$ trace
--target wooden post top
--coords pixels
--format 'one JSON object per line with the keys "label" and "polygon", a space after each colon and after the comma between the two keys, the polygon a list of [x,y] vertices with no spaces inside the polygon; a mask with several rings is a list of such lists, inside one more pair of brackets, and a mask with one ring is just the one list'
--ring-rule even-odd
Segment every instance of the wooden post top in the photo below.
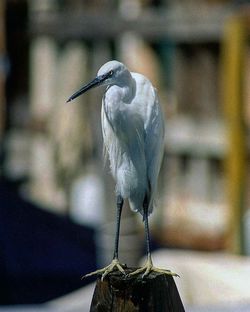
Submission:
{"label": "wooden post top", "polygon": [[[98,277],[90,309],[90,312],[106,312],[110,311],[115,312],[133,312],[137,311],[142,312],[185,312],[182,302],[173,278],[173,276],[162,273],[152,272],[142,280],[142,275],[127,277],[118,271],[111,272],[103,281]],[[136,269],[126,268],[126,275]]]}

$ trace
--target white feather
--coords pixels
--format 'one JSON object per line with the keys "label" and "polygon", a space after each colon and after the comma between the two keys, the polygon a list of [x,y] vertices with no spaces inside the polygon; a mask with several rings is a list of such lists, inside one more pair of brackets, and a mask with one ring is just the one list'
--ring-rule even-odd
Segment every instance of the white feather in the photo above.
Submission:
{"label": "white feather", "polygon": [[106,64],[100,70],[98,74],[111,69],[117,72],[113,82],[109,82],[109,86],[104,94],[102,104],[102,129],[104,142],[109,158],[111,171],[113,176],[116,181],[116,192],[124,198],[128,199],[132,210],[138,211],[143,215],[143,203],[146,196],[149,204],[148,213],[152,212],[158,177],[163,155],[164,143],[164,122],[156,91],[149,80],[142,75],[135,73],[130,73],[123,64],[113,61]]}

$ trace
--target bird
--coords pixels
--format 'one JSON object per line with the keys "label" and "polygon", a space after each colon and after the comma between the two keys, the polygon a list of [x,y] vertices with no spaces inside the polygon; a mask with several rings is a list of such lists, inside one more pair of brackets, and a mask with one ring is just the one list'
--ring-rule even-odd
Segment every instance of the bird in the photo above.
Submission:
{"label": "bird", "polygon": [[102,132],[105,151],[109,159],[111,172],[116,183],[116,227],[113,259],[108,266],[85,275],[86,277],[98,274],[102,275],[102,280],[111,272],[117,270],[126,276],[124,266],[119,260],[118,253],[121,216],[124,200],[128,200],[131,210],[142,215],[144,224],[147,253],[147,260],[143,266],[129,274],[129,276],[136,275],[142,273],[143,279],[153,271],[173,275],[178,275],[168,270],[156,268],[153,264],[151,253],[151,246],[149,228],[149,216],[152,212],[155,205],[155,199],[158,177],[162,161],[164,149],[165,123],[157,92],[148,78],[139,73],[132,72],[122,63],[113,59],[102,65],[98,72],[96,77],[90,82],[82,87],[68,98],[67,102],[69,102],[93,88],[100,86],[106,87],[102,100],[101,115]]}

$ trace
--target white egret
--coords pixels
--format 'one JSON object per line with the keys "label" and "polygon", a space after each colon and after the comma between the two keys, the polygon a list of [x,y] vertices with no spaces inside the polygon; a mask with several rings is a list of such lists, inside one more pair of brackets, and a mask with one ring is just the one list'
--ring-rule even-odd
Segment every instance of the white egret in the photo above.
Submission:
{"label": "white egret", "polygon": [[158,176],[162,160],[164,145],[164,120],[156,91],[149,80],[143,75],[129,71],[124,64],[117,61],[109,61],[100,68],[96,78],[76,92],[66,101],[69,102],[90,89],[97,86],[107,86],[102,101],[102,109],[101,116],[104,145],[109,156],[111,171],[116,182],[117,210],[117,221],[114,252],[113,259],[109,266],[86,275],[102,274],[102,281],[107,274],[116,269],[125,274],[123,266],[119,261],[118,256],[118,252],[120,225],[120,220],[124,199],[128,199],[129,203],[131,209],[142,214],[145,225],[145,232],[147,247],[147,260],[144,266],[134,271],[129,275],[133,275],[144,272],[143,277],[147,275],[152,271],[164,272],[166,274],[177,275],[168,270],[161,270],[153,266],[150,248],[150,240],[148,220],[148,216],[153,211]]}

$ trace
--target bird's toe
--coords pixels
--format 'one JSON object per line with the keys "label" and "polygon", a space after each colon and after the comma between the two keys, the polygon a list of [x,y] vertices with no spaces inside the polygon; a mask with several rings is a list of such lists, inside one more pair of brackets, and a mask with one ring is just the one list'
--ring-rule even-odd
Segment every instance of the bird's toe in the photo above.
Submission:
{"label": "bird's toe", "polygon": [[142,279],[148,276],[151,272],[155,272],[159,273],[173,276],[178,277],[179,277],[179,275],[175,273],[170,271],[171,270],[161,269],[153,266],[152,261],[147,261],[147,263],[142,267],[129,274],[128,273],[128,277],[134,276],[139,274],[143,272]]}
{"label": "bird's toe", "polygon": [[125,270],[123,268],[124,265],[120,263],[118,259],[113,259],[111,263],[107,266],[103,268],[87,274],[82,277],[82,279],[88,277],[95,275],[101,275],[101,280],[103,281],[106,276],[110,273],[116,270],[117,270],[123,274],[124,275],[126,275]]}

